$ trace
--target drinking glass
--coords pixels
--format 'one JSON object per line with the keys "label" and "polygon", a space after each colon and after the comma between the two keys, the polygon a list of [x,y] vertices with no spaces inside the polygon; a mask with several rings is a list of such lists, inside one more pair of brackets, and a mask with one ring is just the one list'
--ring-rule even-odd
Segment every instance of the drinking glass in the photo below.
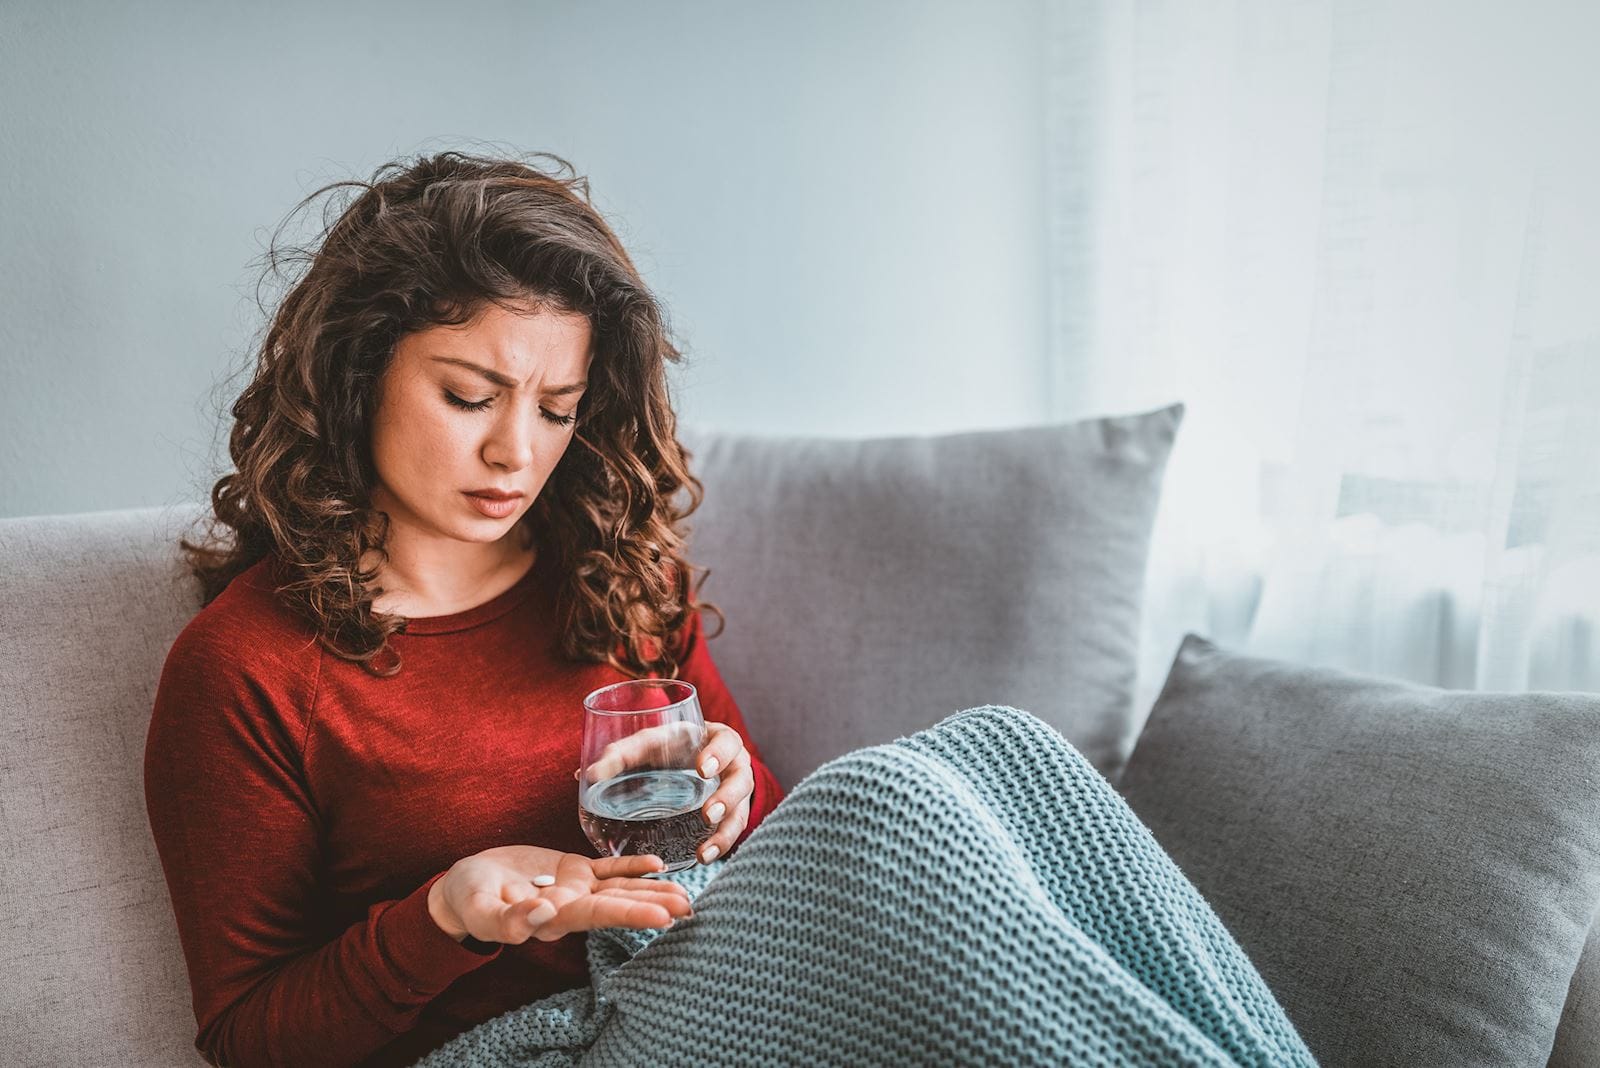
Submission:
{"label": "drinking glass", "polygon": [[705,779],[697,770],[696,759],[707,734],[695,687],[688,682],[666,679],[639,679],[608,685],[585,696],[579,789],[579,821],[587,837],[601,856],[653,854],[660,856],[668,873],[695,865],[698,847],[713,833],[699,809],[720,784],[720,775]]}

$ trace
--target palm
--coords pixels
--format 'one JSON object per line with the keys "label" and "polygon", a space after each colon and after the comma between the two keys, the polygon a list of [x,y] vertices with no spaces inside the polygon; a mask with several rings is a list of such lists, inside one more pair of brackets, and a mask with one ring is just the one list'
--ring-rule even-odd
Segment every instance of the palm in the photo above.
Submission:
{"label": "palm", "polygon": [[[461,885],[466,886],[464,908],[458,909],[469,932],[482,930],[501,941],[516,942],[529,936],[551,942],[575,931],[611,926],[661,927],[692,911],[687,892],[675,883],[643,878],[644,873],[660,869],[660,859],[650,855],[596,858],[539,847],[518,845],[493,848],[461,861]],[[554,908],[554,915],[527,916],[540,899]],[[554,877],[554,884],[536,887],[533,880],[542,874]]]}

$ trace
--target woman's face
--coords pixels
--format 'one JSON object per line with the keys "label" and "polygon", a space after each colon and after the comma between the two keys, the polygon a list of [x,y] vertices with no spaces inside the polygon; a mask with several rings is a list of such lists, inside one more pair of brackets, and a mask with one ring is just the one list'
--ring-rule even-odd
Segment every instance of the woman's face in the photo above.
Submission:
{"label": "woman's face", "polygon": [[[586,316],[544,311],[529,315],[510,312],[490,302],[474,319],[460,326],[434,326],[400,338],[380,385],[380,397],[373,428],[372,451],[379,483],[373,492],[374,506],[390,514],[391,534],[450,552],[449,542],[495,543],[512,530],[534,501],[573,438],[576,411],[591,361],[591,331]],[[500,491],[519,495],[508,503],[494,503],[470,496],[476,491]]]}

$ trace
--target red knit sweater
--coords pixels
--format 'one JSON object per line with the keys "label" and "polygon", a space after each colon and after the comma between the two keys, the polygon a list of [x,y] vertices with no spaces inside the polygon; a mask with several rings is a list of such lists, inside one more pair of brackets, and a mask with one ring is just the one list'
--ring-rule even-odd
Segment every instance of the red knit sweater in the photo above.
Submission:
{"label": "red knit sweater", "polygon": [[[278,565],[270,556],[237,578],[186,626],[166,656],[144,754],[146,802],[185,954],[198,1026],[196,1046],[213,1065],[404,1065],[470,1027],[537,998],[587,983],[584,932],[476,954],[439,929],[427,911],[428,888],[457,860],[491,847],[522,843],[596,856],[580,828],[576,810],[583,695],[626,676],[605,665],[572,664],[557,652],[553,576],[541,557],[517,586],[463,613],[411,619],[407,633],[390,637],[404,668],[386,680],[322,651],[309,628],[271,592]],[[695,611],[680,676],[696,686],[705,717],[736,727],[752,757],[755,783],[745,838],[782,797],[709,655]]]}

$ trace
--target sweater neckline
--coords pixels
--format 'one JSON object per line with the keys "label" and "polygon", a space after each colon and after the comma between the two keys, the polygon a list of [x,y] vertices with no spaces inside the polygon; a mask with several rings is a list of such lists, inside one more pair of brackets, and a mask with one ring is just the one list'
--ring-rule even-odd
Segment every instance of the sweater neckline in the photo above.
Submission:
{"label": "sweater neckline", "polygon": [[433,635],[461,631],[485,624],[505,615],[526,601],[536,588],[547,552],[541,551],[536,554],[535,560],[513,585],[487,601],[467,609],[443,615],[407,617],[402,633],[406,635]]}

